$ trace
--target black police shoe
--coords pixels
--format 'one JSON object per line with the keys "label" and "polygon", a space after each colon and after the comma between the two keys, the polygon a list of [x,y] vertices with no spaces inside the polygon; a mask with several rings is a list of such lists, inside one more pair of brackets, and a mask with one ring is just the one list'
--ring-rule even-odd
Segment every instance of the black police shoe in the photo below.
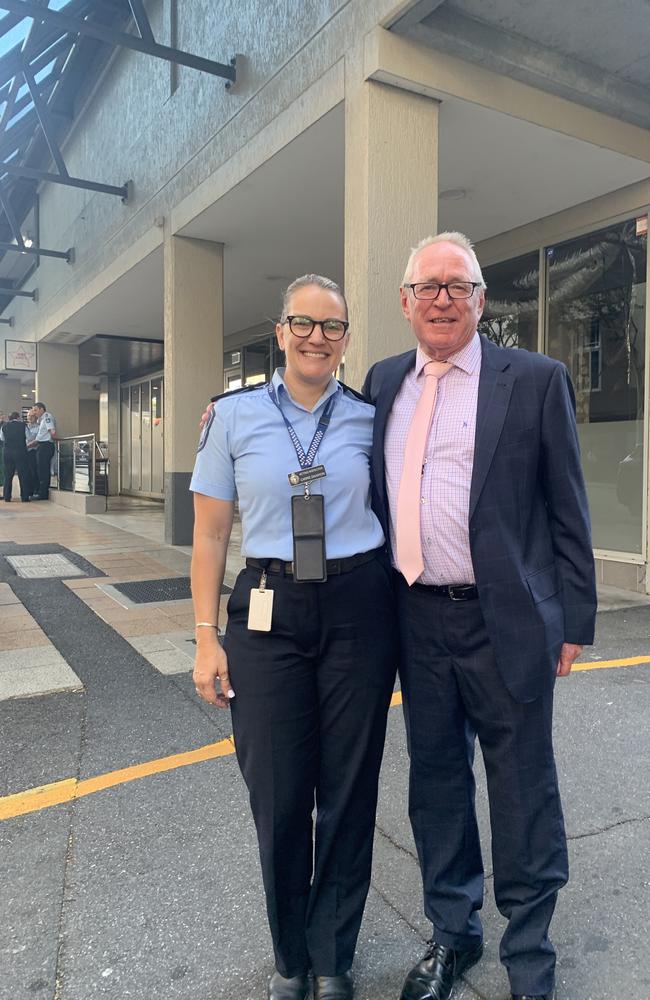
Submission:
{"label": "black police shoe", "polygon": [[351,974],[349,971],[343,974],[335,976],[315,976],[314,983],[314,1000],[352,1000],[353,996],[353,983]]}
{"label": "black police shoe", "polygon": [[289,978],[284,977],[276,970],[271,977],[268,986],[268,1000],[306,1000],[308,993],[309,986],[307,974],[302,975]]}
{"label": "black police shoe", "polygon": [[544,994],[538,994],[534,995],[530,994],[511,994],[511,1000],[555,1000],[555,992],[553,989],[551,992]]}
{"label": "black police shoe", "polygon": [[483,943],[471,950],[455,950],[439,944],[432,939],[421,961],[409,972],[403,987],[400,1000],[449,1000],[455,980],[478,961],[483,953]]}

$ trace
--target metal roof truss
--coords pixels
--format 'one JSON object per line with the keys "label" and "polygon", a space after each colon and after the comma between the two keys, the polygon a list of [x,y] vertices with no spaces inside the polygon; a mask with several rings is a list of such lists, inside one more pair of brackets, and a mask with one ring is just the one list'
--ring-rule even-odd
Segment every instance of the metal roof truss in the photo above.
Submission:
{"label": "metal roof truss", "polygon": [[[79,92],[88,91],[111,54],[103,46],[122,47],[224,78],[228,90],[236,82],[236,57],[226,65],[156,42],[143,0],[0,0],[0,10],[8,11],[0,20],[0,71],[0,205],[4,218],[0,214],[0,269],[5,253],[16,253],[37,259],[43,256],[74,262],[74,250],[48,250],[26,240],[22,226],[36,199],[35,183],[47,182],[120,197],[124,202],[128,201],[132,184],[113,185],[69,175],[61,150],[61,143],[72,127]],[[15,294],[36,299],[36,292],[20,292],[13,281],[9,286],[0,272],[0,312]],[[26,18],[32,21],[27,30],[20,28]],[[127,30],[133,22],[138,34],[130,34]],[[8,47],[15,36],[18,44]]]}

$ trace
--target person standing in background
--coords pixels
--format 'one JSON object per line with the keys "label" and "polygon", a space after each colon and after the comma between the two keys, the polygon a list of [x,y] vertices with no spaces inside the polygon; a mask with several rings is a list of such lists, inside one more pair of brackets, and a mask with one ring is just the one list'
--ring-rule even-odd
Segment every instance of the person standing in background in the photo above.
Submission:
{"label": "person standing in background", "polygon": [[49,493],[51,462],[55,449],[54,440],[56,436],[56,426],[52,414],[48,412],[44,402],[35,402],[34,409],[39,419],[37,434],[29,447],[36,448],[38,475],[38,495],[33,499],[42,500],[49,500]]}
{"label": "person standing in background", "polygon": [[[3,455],[3,448],[0,447],[0,487],[2,487],[4,480]],[[0,410],[0,432],[6,420],[6,417],[4,412]]]}
{"label": "person standing in background", "polygon": [[34,407],[31,407],[27,414],[26,434],[27,440],[27,453],[28,469],[30,477],[30,496],[33,498],[38,496],[39,484],[38,474],[37,451],[36,447],[31,447],[32,443],[36,441],[36,437],[38,433],[39,421],[39,417]]}
{"label": "person standing in background", "polygon": [[0,430],[0,439],[3,443],[4,479],[4,502],[11,502],[12,494],[13,477],[17,473],[19,478],[21,498],[22,502],[30,502],[30,477],[28,469],[26,427],[18,412],[14,410],[9,416],[9,420],[3,424]]}

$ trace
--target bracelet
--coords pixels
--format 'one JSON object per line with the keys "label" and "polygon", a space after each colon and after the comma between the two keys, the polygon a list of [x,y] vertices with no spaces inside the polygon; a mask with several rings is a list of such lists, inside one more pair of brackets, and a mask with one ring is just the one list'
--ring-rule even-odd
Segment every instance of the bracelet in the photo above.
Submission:
{"label": "bracelet", "polygon": [[195,628],[202,627],[209,627],[211,628],[218,629],[218,625],[208,622],[198,622],[196,623],[195,624]]}

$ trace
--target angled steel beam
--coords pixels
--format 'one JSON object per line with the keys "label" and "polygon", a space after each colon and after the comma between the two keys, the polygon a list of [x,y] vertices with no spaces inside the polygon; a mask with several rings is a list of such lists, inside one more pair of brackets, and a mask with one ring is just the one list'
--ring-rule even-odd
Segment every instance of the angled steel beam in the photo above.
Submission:
{"label": "angled steel beam", "polygon": [[67,172],[64,176],[35,169],[17,164],[5,164],[0,162],[0,176],[4,173],[37,181],[43,181],[117,196],[126,201],[129,196],[128,183],[120,187],[87,180],[70,176]]}
{"label": "angled steel beam", "polygon": [[235,66],[218,63],[189,53],[114,30],[105,25],[69,16],[62,12],[43,7],[35,0],[0,0],[0,9],[30,17],[59,26],[72,33],[90,36],[111,45],[124,47],[224,78],[232,83],[236,80]]}
{"label": "angled steel beam", "polygon": [[3,159],[11,154],[20,147],[22,141],[27,133],[32,134],[37,124],[37,119],[34,111],[31,110],[17,122],[4,132],[0,137],[0,159]]}
{"label": "angled steel beam", "polygon": [[51,155],[59,173],[63,177],[68,177],[68,172],[57,142],[55,138],[51,114],[46,104],[42,99],[37,83],[28,62],[23,60],[22,71],[44,136]]}
{"label": "angled steel beam", "polygon": [[38,293],[36,289],[32,291],[27,291],[10,287],[0,286],[0,297],[5,296],[12,297],[22,297],[29,298],[33,301],[37,301],[38,297]]}
{"label": "angled steel beam", "polygon": [[[49,63],[59,57],[64,51],[67,57],[67,51],[71,48],[71,42],[68,34],[64,34],[58,38],[57,42],[53,43],[49,40],[53,37],[51,31],[47,40],[46,50],[33,58],[31,62],[32,70],[36,74]],[[1,76],[0,91],[0,97],[4,90],[10,88],[19,70],[19,53],[15,53],[12,59],[11,67],[14,71],[7,79],[6,74]],[[0,57],[0,75],[4,67],[3,62],[4,57]]]}
{"label": "angled steel beam", "polygon": [[16,75],[11,82],[10,88],[5,100],[5,104],[0,121],[0,132],[3,132],[7,123],[11,120],[15,112],[15,101],[17,93],[20,87],[18,80],[18,75]]}
{"label": "angled steel beam", "polygon": [[72,263],[74,255],[72,249],[65,251],[58,251],[34,247],[20,246],[10,243],[0,242],[0,251],[16,252],[29,255],[50,257],[60,259],[65,259],[68,263]]}
{"label": "angled steel beam", "polygon": [[12,207],[10,200],[7,196],[2,185],[0,185],[0,203],[4,211],[10,226],[13,235],[19,247],[24,247],[24,240],[17,220]]}
{"label": "angled steel beam", "polygon": [[142,0],[128,0],[130,8],[141,38],[151,44],[155,44],[155,39],[152,31],[147,13]]}

